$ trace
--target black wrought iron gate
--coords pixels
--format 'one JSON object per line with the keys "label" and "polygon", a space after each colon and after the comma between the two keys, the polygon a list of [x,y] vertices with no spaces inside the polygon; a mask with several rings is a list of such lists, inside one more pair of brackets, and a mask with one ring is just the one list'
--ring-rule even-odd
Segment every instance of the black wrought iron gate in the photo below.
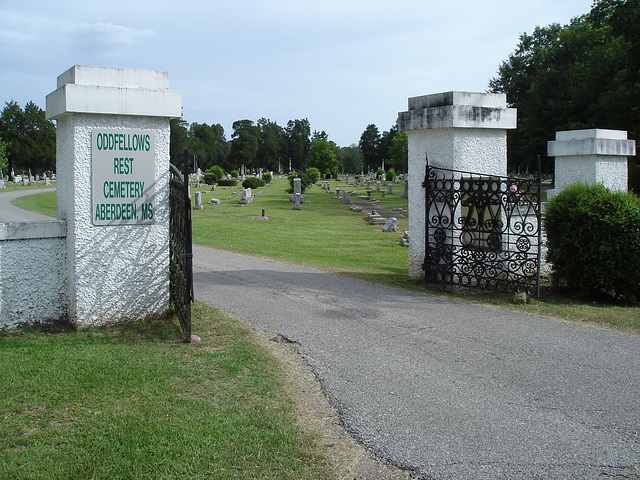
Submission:
{"label": "black wrought iron gate", "polygon": [[192,259],[191,203],[188,190],[188,154],[185,148],[184,155],[184,165],[182,173],[175,165],[170,164],[170,295],[174,310],[179,319],[185,341],[190,343],[191,337],[191,304],[193,300]]}
{"label": "black wrought iron gate", "polygon": [[426,191],[425,257],[424,266],[426,282],[442,283],[507,292],[525,292],[531,295],[539,296],[541,233],[540,196],[541,190],[541,178],[539,173],[533,178],[504,177],[432,167],[427,163],[425,180],[422,184]]}

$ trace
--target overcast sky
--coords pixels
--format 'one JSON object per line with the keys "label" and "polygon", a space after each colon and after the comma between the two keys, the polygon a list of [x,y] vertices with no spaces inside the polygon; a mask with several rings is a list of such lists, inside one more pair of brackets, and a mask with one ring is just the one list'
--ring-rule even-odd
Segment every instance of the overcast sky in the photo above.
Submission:
{"label": "overcast sky", "polygon": [[399,111],[405,111],[409,97],[454,90],[484,92],[499,66],[517,46],[520,33],[531,33],[536,25],[565,24],[590,10],[592,0],[269,0],[153,1],[149,0],[71,1],[0,0],[0,102],[17,101],[22,107],[30,100],[45,109],[45,96],[56,88],[56,77],[75,64],[160,70],[169,71],[171,89],[182,91],[183,117],[189,123],[221,124],[230,140],[234,120],[267,118],[285,127],[289,119],[308,118],[312,130],[326,130],[330,139],[342,147],[357,142],[367,125],[373,123],[382,131],[394,125]]}

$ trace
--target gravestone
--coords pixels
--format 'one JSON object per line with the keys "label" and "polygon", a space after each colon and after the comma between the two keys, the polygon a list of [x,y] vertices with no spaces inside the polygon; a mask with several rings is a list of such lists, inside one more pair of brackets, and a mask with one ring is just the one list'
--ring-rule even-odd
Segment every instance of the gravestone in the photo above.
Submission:
{"label": "gravestone", "polygon": [[378,182],[380,181],[376,182],[376,190],[374,191],[379,192],[381,191],[380,188],[380,182]]}
{"label": "gravestone", "polygon": [[301,196],[302,198],[301,190],[302,192],[301,185],[301,179],[299,178],[294,178],[293,182],[294,194],[293,193],[294,204],[293,209],[296,210],[301,210]]}
{"label": "gravestone", "polygon": [[349,195],[347,191],[343,189],[342,192],[342,196],[341,203],[344,204],[351,204],[351,199],[350,201]]}
{"label": "gravestone", "polygon": [[194,209],[198,210],[203,209],[202,200],[202,196],[201,192],[197,191],[196,193],[195,191],[195,202]]}
{"label": "gravestone", "polygon": [[251,203],[253,200],[252,190],[251,188],[247,188],[242,190],[241,198],[238,203],[244,205]]}
{"label": "gravestone", "polygon": [[387,194],[393,194],[393,184],[391,183],[390,182],[387,186]]}
{"label": "gravestone", "polygon": [[382,229],[383,232],[396,232],[397,224],[397,218],[395,217],[390,217],[385,224]]}

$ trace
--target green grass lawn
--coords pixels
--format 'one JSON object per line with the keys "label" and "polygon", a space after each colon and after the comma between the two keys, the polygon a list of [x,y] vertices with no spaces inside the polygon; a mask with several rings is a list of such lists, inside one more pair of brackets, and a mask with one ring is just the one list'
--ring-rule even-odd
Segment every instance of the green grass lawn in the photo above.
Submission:
{"label": "green grass lawn", "polygon": [[[371,226],[363,221],[364,213],[351,212],[348,205],[344,205],[316,185],[310,188],[304,196],[306,202],[301,210],[293,210],[289,202],[289,195],[284,192],[289,183],[283,179],[255,190],[262,193],[256,196],[254,202],[244,207],[237,206],[239,196],[232,193],[236,189],[209,191],[211,187],[201,187],[204,209],[192,211],[194,243],[237,252],[248,253],[317,268],[358,278],[395,285],[407,282],[407,249],[399,246],[398,241],[403,231],[408,229],[408,219],[399,219],[396,233],[383,233],[381,225]],[[407,200],[388,195],[379,204],[388,208],[407,208]],[[206,205],[211,197],[221,199],[224,203],[214,206]],[[268,220],[255,220],[254,216],[260,216],[264,208]],[[351,189],[363,194],[365,189]]]}
{"label": "green grass lawn", "polygon": [[56,218],[56,192],[51,192],[39,193],[33,192],[35,194],[17,198],[11,202],[15,206],[53,217]]}
{"label": "green grass lawn", "polygon": [[274,479],[339,479],[345,466],[331,464],[328,447],[313,430],[299,428],[300,411],[295,401],[300,392],[291,389],[291,380],[276,358],[263,346],[249,327],[219,311],[197,302],[193,310],[193,328],[202,336],[202,344],[184,344],[175,320],[165,318],[147,323],[74,332],[67,331],[0,333],[0,419],[0,478],[7,479]]}

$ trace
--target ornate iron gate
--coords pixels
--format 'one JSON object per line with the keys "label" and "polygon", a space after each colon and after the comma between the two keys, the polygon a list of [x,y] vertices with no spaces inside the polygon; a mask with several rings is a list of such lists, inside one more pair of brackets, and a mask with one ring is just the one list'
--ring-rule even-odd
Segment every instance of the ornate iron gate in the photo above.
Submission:
{"label": "ornate iron gate", "polygon": [[442,283],[507,292],[525,292],[531,295],[539,296],[541,229],[540,203],[541,177],[539,173],[532,178],[503,177],[432,167],[427,163],[425,180],[422,184],[426,191],[425,257],[424,266],[426,282]]}
{"label": "ornate iron gate", "polygon": [[194,299],[192,275],[192,242],[191,219],[191,203],[188,192],[188,154],[185,148],[184,155],[184,169],[182,173],[174,165],[170,163],[170,295],[172,304],[180,323],[186,343],[191,341],[191,303]]}

